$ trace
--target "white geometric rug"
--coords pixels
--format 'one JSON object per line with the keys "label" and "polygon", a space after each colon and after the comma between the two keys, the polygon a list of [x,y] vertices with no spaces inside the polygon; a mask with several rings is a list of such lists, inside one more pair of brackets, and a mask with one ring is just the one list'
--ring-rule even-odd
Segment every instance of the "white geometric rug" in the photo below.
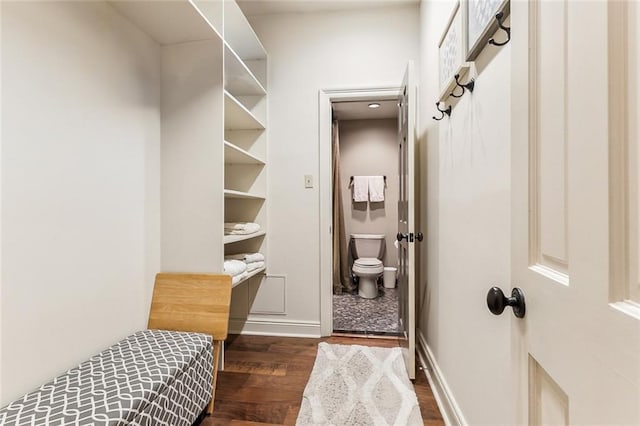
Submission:
{"label": "white geometric rug", "polygon": [[422,418],[413,386],[407,375],[400,348],[380,348],[355,345],[338,345],[321,342],[318,347],[318,352],[312,372],[304,391],[300,412],[297,419],[296,425],[423,425]]}

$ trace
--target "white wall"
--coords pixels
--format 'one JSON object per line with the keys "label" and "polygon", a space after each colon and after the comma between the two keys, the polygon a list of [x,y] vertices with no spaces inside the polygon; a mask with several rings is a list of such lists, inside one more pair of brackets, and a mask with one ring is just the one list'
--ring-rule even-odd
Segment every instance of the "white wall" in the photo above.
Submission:
{"label": "white wall", "polygon": [[474,62],[477,69],[476,88],[472,94],[467,93],[453,109],[451,118],[437,122],[430,119],[435,113],[434,104],[440,92],[438,85],[438,44],[455,2],[429,1],[421,2],[421,70],[420,111],[421,221],[426,227],[426,250],[421,251],[419,291],[419,328],[426,340],[454,400],[458,404],[463,421],[473,424],[502,424],[511,417],[509,403],[510,367],[509,311],[498,318],[490,314],[486,306],[486,293],[493,284],[510,290],[510,75],[510,44],[500,49],[489,45]]}
{"label": "white wall", "polygon": [[[398,160],[398,118],[392,119],[343,120],[339,122],[340,152],[340,164],[346,236],[345,250],[351,233],[385,234],[384,266],[397,267],[397,250],[394,246],[398,225],[398,199],[399,193]],[[350,176],[356,175],[383,175],[387,177],[384,202],[353,202],[352,191],[349,187]]]}
{"label": "white wall", "polygon": [[3,2],[2,21],[2,218],[1,380],[1,406],[138,329],[145,328],[153,277],[159,268],[159,69],[159,48],[103,2]]}
{"label": "white wall", "polygon": [[[269,223],[268,227],[269,255],[269,273],[287,275],[287,314],[271,319],[278,324],[289,323],[291,333],[297,332],[296,324],[306,323],[311,334],[319,334],[319,306],[319,214],[331,215],[331,211],[320,212],[318,187],[324,183],[317,181],[319,170],[318,119],[318,93],[319,89],[366,87],[399,86],[408,60],[417,59],[419,38],[418,23],[419,17],[417,5],[399,8],[366,10],[331,13],[264,15],[249,19],[269,55],[269,156]],[[304,189],[304,174],[315,176],[314,189]]]}

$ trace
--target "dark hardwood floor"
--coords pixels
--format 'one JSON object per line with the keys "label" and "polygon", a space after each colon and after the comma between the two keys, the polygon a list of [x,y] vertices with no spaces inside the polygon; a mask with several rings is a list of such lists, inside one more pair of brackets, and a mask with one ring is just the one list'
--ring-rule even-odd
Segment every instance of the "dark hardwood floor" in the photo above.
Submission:
{"label": "dark hardwood floor", "polygon": [[[303,392],[315,360],[318,343],[322,341],[337,344],[356,344],[369,346],[388,347],[398,346],[398,340],[390,339],[335,336],[321,339],[305,338],[291,338],[260,336],[241,336],[233,335],[227,340],[225,354],[225,370],[219,373],[216,394],[214,415],[202,419],[201,426],[228,425],[294,425],[298,414]],[[423,371],[419,370],[414,385],[425,426],[445,425]]]}

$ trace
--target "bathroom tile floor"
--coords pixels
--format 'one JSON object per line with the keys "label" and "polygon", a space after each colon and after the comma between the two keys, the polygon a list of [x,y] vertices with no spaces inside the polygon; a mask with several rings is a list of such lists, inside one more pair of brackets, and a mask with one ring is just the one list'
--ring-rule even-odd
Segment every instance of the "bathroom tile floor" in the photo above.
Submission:
{"label": "bathroom tile floor", "polygon": [[379,287],[379,296],[374,299],[368,299],[362,298],[356,294],[349,294],[333,295],[333,324],[334,332],[345,332],[371,334],[396,334],[399,332],[398,321],[398,292],[397,288],[389,289],[390,288]]}

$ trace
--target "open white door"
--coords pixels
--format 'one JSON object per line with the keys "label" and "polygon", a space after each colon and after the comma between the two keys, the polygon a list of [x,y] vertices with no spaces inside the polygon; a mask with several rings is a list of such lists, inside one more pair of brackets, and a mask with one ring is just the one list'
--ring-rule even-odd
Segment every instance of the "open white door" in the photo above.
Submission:
{"label": "open white door", "polygon": [[414,152],[416,121],[416,101],[417,95],[416,88],[413,78],[413,63],[409,62],[403,81],[399,107],[399,181],[398,222],[399,258],[398,281],[399,307],[399,323],[403,347],[404,360],[410,379],[415,380],[415,243],[418,239],[422,240],[422,235],[415,232],[413,228],[415,223],[414,180]]}
{"label": "open white door", "polygon": [[[638,31],[638,4],[634,2],[578,1],[549,1],[511,2],[512,52],[512,286],[521,288],[527,301],[525,318],[517,319],[507,307],[512,333],[513,374],[517,416],[513,424],[563,424],[640,425],[640,306],[638,302],[638,131]],[[493,296],[494,309],[503,300]]]}

